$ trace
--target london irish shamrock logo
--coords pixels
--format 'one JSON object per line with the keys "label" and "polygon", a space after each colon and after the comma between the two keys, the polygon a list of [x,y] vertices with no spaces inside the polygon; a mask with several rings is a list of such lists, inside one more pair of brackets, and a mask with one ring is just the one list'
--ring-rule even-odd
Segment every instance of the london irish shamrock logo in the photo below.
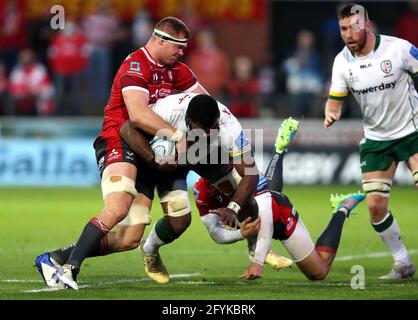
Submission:
{"label": "london irish shamrock logo", "polygon": [[392,64],[390,60],[386,60],[382,61],[380,65],[383,72],[387,74],[389,74],[391,72],[392,68]]}

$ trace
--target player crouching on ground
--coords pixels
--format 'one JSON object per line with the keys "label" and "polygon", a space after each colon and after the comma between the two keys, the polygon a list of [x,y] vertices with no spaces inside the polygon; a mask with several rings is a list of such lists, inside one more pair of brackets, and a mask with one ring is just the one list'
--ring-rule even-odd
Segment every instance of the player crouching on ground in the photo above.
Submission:
{"label": "player crouching on ground", "polygon": [[[247,269],[241,276],[242,279],[251,280],[256,279],[261,277],[266,253],[271,244],[272,239],[280,240],[283,245],[307,278],[311,280],[322,280],[326,278],[330,270],[338,248],[344,222],[351,212],[364,198],[364,194],[358,193],[343,195],[331,195],[330,199],[334,212],[328,225],[314,245],[308,232],[297,212],[289,200],[285,195],[275,191],[270,191],[272,196],[270,203],[265,203],[269,208],[270,212],[267,210],[260,210],[261,224],[258,234],[254,258]],[[244,224],[241,231],[244,237],[250,237],[253,233],[252,229],[249,235]],[[212,192],[213,197],[219,198],[222,195]],[[200,184],[201,187],[205,186],[211,188],[209,184]],[[257,203],[263,205],[263,202],[257,201]]]}

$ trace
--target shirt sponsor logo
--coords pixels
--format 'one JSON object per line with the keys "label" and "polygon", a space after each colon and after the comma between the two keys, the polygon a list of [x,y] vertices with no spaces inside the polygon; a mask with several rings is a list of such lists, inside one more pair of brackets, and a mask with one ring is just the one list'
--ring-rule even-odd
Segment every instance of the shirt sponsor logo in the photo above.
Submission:
{"label": "shirt sponsor logo", "polygon": [[394,89],[396,84],[396,81],[388,83],[382,83],[378,86],[368,87],[370,88],[361,89],[357,90],[353,88],[350,88],[353,93],[358,94],[367,94],[369,93],[381,91],[389,89]]}
{"label": "shirt sponsor logo", "polygon": [[383,72],[387,74],[389,74],[391,72],[392,68],[392,64],[390,60],[386,60],[382,61],[380,65]]}

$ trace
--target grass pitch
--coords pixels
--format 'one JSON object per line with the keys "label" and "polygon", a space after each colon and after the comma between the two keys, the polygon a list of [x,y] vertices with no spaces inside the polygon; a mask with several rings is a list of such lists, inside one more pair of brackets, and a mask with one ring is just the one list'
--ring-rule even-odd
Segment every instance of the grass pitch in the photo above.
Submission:
{"label": "grass pitch", "polygon": [[[101,257],[88,259],[84,262],[79,279],[80,291],[65,290],[51,291],[45,286],[33,264],[35,257],[42,252],[64,246],[77,240],[86,222],[102,208],[100,189],[20,188],[1,188],[0,193],[0,299],[34,300],[49,299],[101,299],[118,300],[133,299],[192,300],[209,299],[222,300],[335,299],[418,299],[418,280],[388,281],[379,280],[378,276],[385,274],[391,269],[392,258],[369,224],[367,208],[364,202],[354,211],[358,214],[352,216],[346,221],[336,261],[327,279],[321,282],[309,282],[296,267],[283,271],[276,271],[265,265],[263,278],[251,282],[238,279],[249,263],[245,242],[221,246],[211,241],[194,207],[192,225],[180,239],[160,250],[163,259],[172,277],[171,282],[163,287],[147,279],[138,250]],[[328,223],[330,216],[329,194],[333,192],[354,192],[357,187],[338,186],[286,187],[285,192],[291,199],[308,229],[314,242]],[[405,188],[395,186],[392,191],[390,207],[401,228],[403,240],[409,250],[414,261],[418,266],[418,201],[416,191],[413,187]],[[351,289],[352,269],[356,264],[365,268],[365,289]],[[163,214],[156,202],[152,214],[155,222]],[[278,241],[273,241],[273,249],[288,256]]]}

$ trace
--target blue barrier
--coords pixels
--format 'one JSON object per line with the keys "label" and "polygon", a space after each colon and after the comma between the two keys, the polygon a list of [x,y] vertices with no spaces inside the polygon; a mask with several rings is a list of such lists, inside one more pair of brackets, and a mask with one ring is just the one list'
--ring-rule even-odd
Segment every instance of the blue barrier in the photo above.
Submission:
{"label": "blue barrier", "polygon": [[72,186],[76,187],[85,186],[93,186],[98,184],[100,180],[93,148],[92,144],[94,140],[85,138],[73,139],[48,139],[50,140],[39,139],[5,138],[0,140],[0,185],[7,186]]}

